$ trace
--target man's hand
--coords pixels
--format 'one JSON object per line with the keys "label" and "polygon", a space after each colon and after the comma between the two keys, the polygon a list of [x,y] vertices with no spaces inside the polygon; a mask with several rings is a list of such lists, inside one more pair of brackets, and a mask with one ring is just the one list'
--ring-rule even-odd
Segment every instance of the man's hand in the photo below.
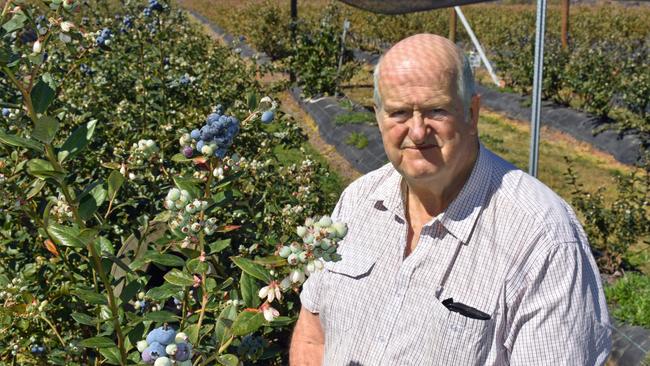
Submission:
{"label": "man's hand", "polygon": [[293,333],[290,351],[290,365],[295,366],[318,366],[322,365],[324,346],[324,335],[321,326],[318,314],[314,314],[303,307],[300,312],[298,320]]}

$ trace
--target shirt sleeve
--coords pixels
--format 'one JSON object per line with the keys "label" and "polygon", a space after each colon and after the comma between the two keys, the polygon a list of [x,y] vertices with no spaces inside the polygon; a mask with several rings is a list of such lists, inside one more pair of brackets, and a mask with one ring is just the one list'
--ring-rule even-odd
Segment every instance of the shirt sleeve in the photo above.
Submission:
{"label": "shirt sleeve", "polygon": [[508,350],[510,365],[601,365],[605,363],[611,349],[611,334],[609,316],[597,268],[587,246],[578,241],[571,243],[559,243],[552,245],[536,258],[531,258],[529,267],[520,278],[522,282],[515,294],[508,299],[507,322],[504,346]]}
{"label": "shirt sleeve", "polygon": [[[300,296],[301,303],[303,307],[312,313],[320,313],[320,298],[322,291],[322,284],[324,280],[324,274],[325,268],[323,270],[313,273],[309,276],[303,285]],[[340,222],[338,221],[346,222],[344,215],[344,202],[346,191],[344,191],[341,195],[331,215],[332,220],[335,222]]]}

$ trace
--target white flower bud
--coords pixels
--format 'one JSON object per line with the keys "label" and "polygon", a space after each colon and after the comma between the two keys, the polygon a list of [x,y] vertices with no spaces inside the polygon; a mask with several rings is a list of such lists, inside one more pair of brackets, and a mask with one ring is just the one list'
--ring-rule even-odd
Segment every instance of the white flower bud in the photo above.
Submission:
{"label": "white flower bud", "polygon": [[40,40],[38,40],[34,42],[33,47],[33,53],[37,54],[41,52],[42,50],[42,42],[41,44]]}
{"label": "white flower bud", "polygon": [[71,22],[67,21],[63,21],[60,25],[62,31],[67,33],[68,32],[73,28],[74,28],[74,24]]}
{"label": "white flower bud", "polygon": [[268,287],[270,286],[265,286],[261,288],[258,293],[258,296],[263,299],[267,297],[269,293],[270,288]]}
{"label": "white flower bud", "polygon": [[295,269],[297,270],[293,270],[290,274],[291,282],[294,283],[303,283],[305,280],[305,276],[303,272],[304,271],[299,270]]}
{"label": "white flower bud", "polygon": [[133,173],[129,173],[128,176],[129,180],[134,180],[136,179],[136,175]]}

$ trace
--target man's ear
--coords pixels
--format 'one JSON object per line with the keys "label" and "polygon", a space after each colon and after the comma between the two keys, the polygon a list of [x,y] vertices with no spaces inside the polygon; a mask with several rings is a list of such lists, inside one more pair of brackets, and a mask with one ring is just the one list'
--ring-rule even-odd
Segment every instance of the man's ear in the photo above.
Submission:
{"label": "man's ear", "polygon": [[373,107],[376,121],[377,121],[380,132],[382,132],[382,122],[381,124],[382,118],[382,108],[378,106],[375,104],[373,104]]}

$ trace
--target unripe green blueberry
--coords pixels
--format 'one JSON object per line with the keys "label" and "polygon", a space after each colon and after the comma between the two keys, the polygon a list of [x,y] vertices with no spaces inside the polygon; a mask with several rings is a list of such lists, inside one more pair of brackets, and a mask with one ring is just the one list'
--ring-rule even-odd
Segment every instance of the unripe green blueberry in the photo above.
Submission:
{"label": "unripe green blueberry", "polygon": [[191,203],[186,206],[185,207],[185,211],[190,214],[194,214],[196,210],[196,206],[193,204]]}
{"label": "unripe green blueberry", "polygon": [[331,258],[329,254],[327,253],[323,253],[322,255],[322,259],[326,261],[331,261]]}
{"label": "unripe green blueberry", "polygon": [[212,147],[209,145],[204,145],[201,150],[201,153],[206,156],[211,156],[213,153],[214,152]]}
{"label": "unripe green blueberry", "polygon": [[326,215],[319,220],[320,227],[329,227],[331,224],[332,226],[332,221],[330,217]]}
{"label": "unripe green blueberry", "polygon": [[294,253],[293,253],[288,256],[287,261],[290,265],[294,265],[298,263],[298,256]]}
{"label": "unripe green blueberry", "polygon": [[308,226],[307,227],[315,225],[314,224],[314,219],[312,218],[307,218],[305,221],[305,222],[304,226]]}
{"label": "unripe green blueberry", "polygon": [[137,342],[136,346],[139,352],[143,352],[148,346],[148,344],[146,340],[141,340]]}
{"label": "unripe green blueberry", "polygon": [[[212,217],[207,220],[208,224],[212,225],[216,225],[217,221],[218,220],[214,217]],[[207,205],[207,202],[206,203]]]}
{"label": "unripe green blueberry", "polygon": [[310,244],[314,242],[314,236],[312,234],[308,234],[304,237],[303,241],[307,244]]}
{"label": "unripe green blueberry", "polygon": [[180,200],[186,204],[190,199],[190,195],[188,191],[186,190],[182,190]]}
{"label": "unripe green blueberry", "polygon": [[335,222],[334,224],[333,222],[332,228],[336,231],[338,239],[339,238],[344,238],[347,233],[347,226],[345,223],[339,222]]}
{"label": "unripe green blueberry", "polygon": [[303,226],[298,226],[296,231],[298,235],[298,236],[303,237],[307,232],[307,228]]}
{"label": "unripe green blueberry", "polygon": [[315,268],[317,271],[322,270],[324,266],[322,261],[320,260],[316,260],[311,263],[313,263]]}
{"label": "unripe green blueberry", "polygon": [[210,227],[207,227],[207,225],[204,229],[204,233],[209,236],[213,234],[214,234],[214,229]]}
{"label": "unripe green blueberry", "polygon": [[298,259],[301,263],[305,263],[307,258],[307,252],[303,251],[298,254]]}
{"label": "unripe green blueberry", "polygon": [[191,230],[196,233],[197,231],[198,233],[201,229],[201,224],[197,223],[193,223],[191,226]]}
{"label": "unripe green blueberry", "polygon": [[137,296],[139,300],[143,300],[145,297],[145,292],[142,291],[138,293]]}
{"label": "unripe green blueberry", "polygon": [[[207,209],[209,205],[207,201],[201,201],[201,205],[200,206],[202,211],[206,210]],[[215,221],[216,223],[216,218]]]}
{"label": "unripe green blueberry", "polygon": [[175,206],[174,201],[168,199],[166,200],[165,201],[165,206],[167,209],[171,209],[175,208]]}
{"label": "unripe green blueberry", "polygon": [[320,247],[324,250],[326,250],[330,248],[331,244],[329,239],[325,238],[326,239],[321,240],[320,245]]}
{"label": "unripe green blueberry", "polygon": [[181,192],[180,190],[176,188],[172,188],[169,192],[167,196],[167,199],[174,201],[179,200],[181,196]]}
{"label": "unripe green blueberry", "polygon": [[290,254],[292,254],[291,248],[287,246],[283,246],[279,251],[279,255],[283,258],[288,258]]}
{"label": "unripe green blueberry", "polygon": [[306,266],[306,268],[307,272],[311,273],[315,272],[316,269],[313,261],[310,261]]}
{"label": "unripe green blueberry", "polygon": [[180,332],[176,334],[175,339],[175,343],[180,343],[187,342],[187,341],[189,338],[186,333],[182,332]]}
{"label": "unripe green blueberry", "polygon": [[298,253],[303,250],[300,244],[293,242],[295,243],[290,244],[290,249],[292,253]]}
{"label": "unripe green blueberry", "polygon": [[173,343],[166,346],[165,351],[168,355],[173,356],[176,354],[177,348],[176,344]]}
{"label": "unripe green blueberry", "polygon": [[154,361],[154,366],[172,366],[172,360],[167,357],[161,357],[157,358],[155,362]]}

